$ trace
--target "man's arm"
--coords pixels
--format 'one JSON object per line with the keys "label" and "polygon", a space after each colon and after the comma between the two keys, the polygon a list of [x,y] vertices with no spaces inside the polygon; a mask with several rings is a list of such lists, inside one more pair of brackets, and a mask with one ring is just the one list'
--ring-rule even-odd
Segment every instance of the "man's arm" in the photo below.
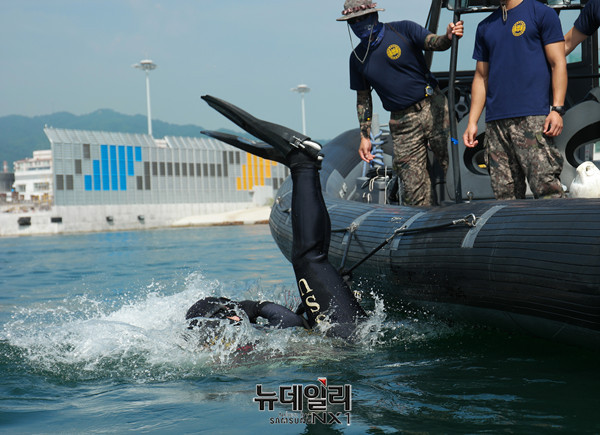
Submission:
{"label": "man's arm", "polygon": [[[555,43],[549,44],[544,47],[547,59],[552,71],[552,78],[553,106],[563,106],[565,101],[568,79],[565,54],[565,42],[561,41]],[[550,111],[544,125],[544,134],[551,137],[555,137],[561,134],[563,127],[563,121],[562,116],[555,111]]]}
{"label": "man's arm", "polygon": [[487,62],[478,61],[476,65],[476,69],[472,85],[471,96],[471,102],[468,125],[463,137],[464,144],[468,147],[473,148],[479,143],[476,139],[478,130],[477,124],[485,106],[487,91],[489,71],[489,63]]}
{"label": "man's arm", "polygon": [[372,110],[372,98],[370,90],[361,90],[357,92],[357,113],[360,126],[361,138],[359,149],[359,154],[362,160],[369,162],[375,157],[371,153],[372,148],[370,138]]}
{"label": "man's arm", "polygon": [[450,23],[447,28],[446,35],[440,35],[430,34],[425,38],[424,49],[427,51],[444,51],[450,48],[453,36],[456,35],[456,37],[461,38],[463,35],[464,28],[463,21],[459,21],[456,23]]}
{"label": "man's arm", "polygon": [[586,35],[574,27],[572,27],[570,31],[565,35],[565,56],[569,55],[580,43],[587,39],[588,35]]}

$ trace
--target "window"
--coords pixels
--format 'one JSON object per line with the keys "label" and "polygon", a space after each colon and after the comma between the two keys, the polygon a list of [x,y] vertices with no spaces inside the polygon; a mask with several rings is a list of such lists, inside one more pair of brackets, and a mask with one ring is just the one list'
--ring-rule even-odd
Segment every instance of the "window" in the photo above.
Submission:
{"label": "window", "polygon": [[49,184],[48,182],[44,182],[40,183],[34,183],[34,190],[37,191],[47,191],[50,189]]}

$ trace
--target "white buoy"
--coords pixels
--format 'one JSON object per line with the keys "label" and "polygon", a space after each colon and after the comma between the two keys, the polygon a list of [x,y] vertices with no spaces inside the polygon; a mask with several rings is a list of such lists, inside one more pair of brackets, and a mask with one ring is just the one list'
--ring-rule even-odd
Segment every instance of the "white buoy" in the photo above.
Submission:
{"label": "white buoy", "polygon": [[578,166],[577,171],[576,169],[577,174],[573,180],[569,190],[571,194],[570,196],[576,198],[600,198],[600,170],[592,161],[586,161]]}

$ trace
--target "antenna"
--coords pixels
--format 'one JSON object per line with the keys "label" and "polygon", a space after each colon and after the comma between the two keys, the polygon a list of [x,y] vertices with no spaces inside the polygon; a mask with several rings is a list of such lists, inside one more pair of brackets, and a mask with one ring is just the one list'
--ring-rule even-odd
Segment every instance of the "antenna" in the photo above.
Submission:
{"label": "antenna", "polygon": [[147,111],[148,133],[151,137],[152,135],[151,106],[150,101],[150,92],[149,75],[149,71],[153,70],[158,66],[151,61],[147,59],[142,61],[138,64],[134,64],[132,67],[144,70],[146,75],[146,85],[147,107]]}

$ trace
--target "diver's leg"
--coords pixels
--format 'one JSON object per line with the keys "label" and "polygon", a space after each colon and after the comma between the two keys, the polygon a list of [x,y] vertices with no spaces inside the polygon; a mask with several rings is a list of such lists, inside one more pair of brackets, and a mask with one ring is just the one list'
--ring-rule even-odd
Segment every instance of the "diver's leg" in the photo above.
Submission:
{"label": "diver's leg", "polygon": [[292,262],[296,276],[301,298],[307,313],[310,325],[314,326],[325,321],[335,325],[328,331],[334,335],[346,338],[352,334],[359,318],[367,317],[365,313],[347,285],[334,267],[328,260],[328,253],[330,234],[330,220],[321,191],[318,166],[315,162],[306,161],[298,164],[290,163],[293,184],[292,201],[292,219],[293,235]]}

